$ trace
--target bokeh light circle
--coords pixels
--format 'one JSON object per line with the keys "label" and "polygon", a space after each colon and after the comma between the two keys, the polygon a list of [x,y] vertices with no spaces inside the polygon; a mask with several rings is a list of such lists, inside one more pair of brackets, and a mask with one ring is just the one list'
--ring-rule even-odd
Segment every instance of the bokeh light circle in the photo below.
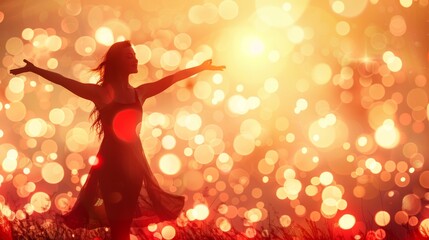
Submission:
{"label": "bokeh light circle", "polygon": [[338,223],[341,228],[342,229],[347,230],[353,228],[353,227],[356,223],[356,220],[354,216],[350,214],[345,214],[340,218]]}
{"label": "bokeh light circle", "polygon": [[61,164],[60,164],[56,162],[49,162],[51,163],[46,163],[42,168],[41,174],[44,180],[49,183],[52,184],[56,184],[62,181],[64,177],[64,170]]}
{"label": "bokeh light circle", "polygon": [[182,164],[180,160],[177,155],[173,154],[166,154],[162,156],[159,161],[159,167],[162,172],[168,175],[174,175],[178,173],[181,170]]}
{"label": "bokeh light circle", "polygon": [[30,203],[33,208],[35,212],[42,213],[46,212],[50,209],[51,205],[51,201],[49,196],[47,193],[43,192],[35,192],[31,197]]}

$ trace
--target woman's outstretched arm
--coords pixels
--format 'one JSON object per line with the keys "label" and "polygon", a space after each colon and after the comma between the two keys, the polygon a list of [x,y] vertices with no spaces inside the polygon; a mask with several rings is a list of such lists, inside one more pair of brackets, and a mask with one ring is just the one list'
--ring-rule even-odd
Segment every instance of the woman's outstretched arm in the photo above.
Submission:
{"label": "woman's outstretched arm", "polygon": [[90,84],[82,83],[78,81],[65,77],[58,73],[40,68],[36,66],[24,58],[26,65],[22,67],[10,70],[10,73],[15,75],[27,72],[31,72],[36,74],[48,80],[53,83],[60,85],[67,89],[76,95],[89,100],[93,101],[94,103],[101,102],[103,94],[102,95],[103,90],[102,90],[101,86],[94,84]]}
{"label": "woman's outstretched arm", "polygon": [[137,88],[137,92],[140,98],[146,99],[162,92],[169,87],[175,83],[181,80],[185,79],[205,70],[223,70],[226,66],[218,66],[212,65],[212,60],[207,60],[198,66],[182,70],[161,79],[155,82],[143,84]]}

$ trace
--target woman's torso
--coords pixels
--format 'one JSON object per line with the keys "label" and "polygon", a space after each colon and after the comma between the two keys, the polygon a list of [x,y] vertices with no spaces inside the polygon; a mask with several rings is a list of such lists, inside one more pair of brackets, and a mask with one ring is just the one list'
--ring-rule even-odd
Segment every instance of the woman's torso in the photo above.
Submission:
{"label": "woman's torso", "polygon": [[124,103],[113,100],[113,101],[99,109],[100,118],[104,133],[104,140],[110,140],[121,141],[127,143],[137,141],[139,141],[140,124],[142,119],[142,105],[140,102],[136,91],[134,91],[134,101],[128,103]]}

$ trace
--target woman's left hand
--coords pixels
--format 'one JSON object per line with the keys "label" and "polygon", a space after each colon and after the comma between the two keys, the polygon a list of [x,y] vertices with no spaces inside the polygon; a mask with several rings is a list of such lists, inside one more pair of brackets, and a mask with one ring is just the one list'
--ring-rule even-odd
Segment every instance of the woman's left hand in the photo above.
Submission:
{"label": "woman's left hand", "polygon": [[205,70],[219,70],[221,71],[225,69],[225,66],[224,65],[216,66],[218,65],[213,65],[212,63],[212,59],[211,59],[204,61],[200,66]]}

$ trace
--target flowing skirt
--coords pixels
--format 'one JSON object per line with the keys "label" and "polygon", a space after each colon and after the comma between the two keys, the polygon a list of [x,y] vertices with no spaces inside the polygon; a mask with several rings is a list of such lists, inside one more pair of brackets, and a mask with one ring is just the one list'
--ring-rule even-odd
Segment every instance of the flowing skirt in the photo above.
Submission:
{"label": "flowing skirt", "polygon": [[64,215],[64,221],[67,226],[74,229],[79,228],[83,228],[92,229],[100,227],[109,227],[113,221],[126,221],[133,220],[133,227],[144,227],[151,223],[155,223],[166,220],[172,220],[176,219],[182,210],[184,205],[184,197],[171,194],[166,192],[160,187],[151,170],[145,156],[139,140],[131,143],[125,143],[118,140],[106,140],[106,137],[102,143],[98,154],[97,155],[98,163],[91,168],[86,182],[83,187],[71,211]]}

